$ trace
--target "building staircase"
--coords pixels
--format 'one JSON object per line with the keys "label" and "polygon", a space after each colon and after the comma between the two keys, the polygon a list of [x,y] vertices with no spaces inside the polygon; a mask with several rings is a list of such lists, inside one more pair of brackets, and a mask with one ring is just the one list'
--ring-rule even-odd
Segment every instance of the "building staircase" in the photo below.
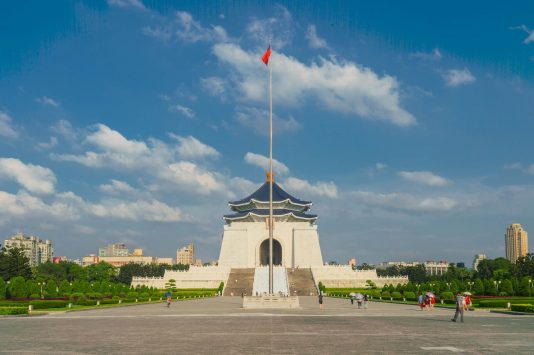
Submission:
{"label": "building staircase", "polygon": [[288,268],[287,272],[290,294],[300,296],[317,296],[317,289],[314,281],[312,272],[310,268]]}
{"label": "building staircase", "polygon": [[224,296],[240,296],[243,294],[250,296],[252,293],[254,279],[255,269],[253,268],[232,268],[229,275],[224,291]]}
{"label": "building staircase", "polygon": [[[257,296],[269,294],[269,266],[260,266],[255,269],[254,283],[252,295]],[[286,268],[279,266],[273,266],[273,294],[278,295],[289,295],[287,275],[286,274]]]}

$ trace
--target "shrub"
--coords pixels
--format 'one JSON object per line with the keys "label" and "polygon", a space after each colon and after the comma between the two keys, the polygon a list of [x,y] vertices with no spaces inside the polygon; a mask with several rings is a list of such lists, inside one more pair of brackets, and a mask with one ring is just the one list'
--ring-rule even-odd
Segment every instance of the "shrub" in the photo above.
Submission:
{"label": "shrub", "polygon": [[385,291],[381,293],[381,296],[384,297],[391,297],[390,293],[389,291]]}
{"label": "shrub", "polygon": [[103,298],[102,294],[97,292],[90,292],[85,294],[86,298],[92,300],[99,300]]}
{"label": "shrub", "polygon": [[415,293],[413,292],[407,291],[405,292],[404,293],[404,297],[407,299],[416,299]]}
{"label": "shrub", "polygon": [[393,297],[395,299],[401,299],[402,297],[400,292],[396,291],[395,291],[391,293],[391,297]]}
{"label": "shrub", "polygon": [[139,297],[142,299],[147,299],[149,298],[149,294],[145,292],[143,293],[141,293]]}
{"label": "shrub", "polygon": [[134,299],[134,300],[139,297],[139,296],[138,292],[130,292],[127,294],[127,298],[130,299]]}
{"label": "shrub", "polygon": [[28,314],[28,307],[0,307],[0,315],[15,315]]}
{"label": "shrub", "polygon": [[494,308],[506,308],[508,303],[508,301],[506,300],[481,300],[479,303],[479,307]]}
{"label": "shrub", "polygon": [[36,294],[32,294],[28,297],[31,299],[40,299],[40,295]]}
{"label": "shrub", "polygon": [[113,298],[111,299],[104,299],[99,302],[102,304],[117,304],[119,300],[118,298]]}
{"label": "shrub", "polygon": [[4,300],[6,301],[0,301],[0,307],[27,307],[29,303],[24,301],[10,301]]}
{"label": "shrub", "polygon": [[86,298],[84,294],[82,293],[72,293],[69,299],[73,304],[84,304],[82,303],[86,301]]}
{"label": "shrub", "polygon": [[511,308],[512,311],[525,312],[533,313],[534,311],[534,305],[530,304],[513,304],[512,303]]}
{"label": "shrub", "polygon": [[64,308],[68,305],[66,301],[56,300],[37,300],[35,301],[31,301],[29,304],[33,306],[34,309],[39,309],[58,308]]}
{"label": "shrub", "polygon": [[217,288],[217,292],[221,293],[222,294],[224,287],[224,282],[221,282],[219,285],[218,290]]}
{"label": "shrub", "polygon": [[454,294],[451,292],[446,291],[441,293],[441,299],[448,301],[454,301],[455,299]]}

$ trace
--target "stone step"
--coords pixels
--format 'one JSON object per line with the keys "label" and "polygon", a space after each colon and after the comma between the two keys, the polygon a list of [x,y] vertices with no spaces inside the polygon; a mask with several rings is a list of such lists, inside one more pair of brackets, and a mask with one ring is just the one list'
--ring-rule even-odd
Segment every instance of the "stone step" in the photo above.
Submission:
{"label": "stone step", "polygon": [[287,270],[289,289],[292,296],[296,295],[299,296],[317,296],[317,291],[312,272],[310,268],[288,268]]}
{"label": "stone step", "polygon": [[253,286],[255,269],[253,268],[232,268],[229,275],[224,292],[224,296],[232,296],[251,295]]}

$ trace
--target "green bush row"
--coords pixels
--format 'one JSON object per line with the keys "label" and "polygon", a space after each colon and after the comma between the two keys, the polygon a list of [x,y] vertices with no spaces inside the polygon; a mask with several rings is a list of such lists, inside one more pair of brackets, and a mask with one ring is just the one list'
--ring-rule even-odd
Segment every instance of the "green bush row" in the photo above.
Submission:
{"label": "green bush row", "polygon": [[33,306],[33,309],[39,309],[58,308],[64,308],[68,305],[66,301],[56,300],[34,300],[36,301],[31,301],[29,304]]}
{"label": "green bush row", "polygon": [[28,307],[0,307],[0,315],[15,315],[28,314]]}
{"label": "green bush row", "polygon": [[525,312],[529,312],[534,313],[534,305],[532,304],[513,304],[511,305],[511,309],[512,311]]}

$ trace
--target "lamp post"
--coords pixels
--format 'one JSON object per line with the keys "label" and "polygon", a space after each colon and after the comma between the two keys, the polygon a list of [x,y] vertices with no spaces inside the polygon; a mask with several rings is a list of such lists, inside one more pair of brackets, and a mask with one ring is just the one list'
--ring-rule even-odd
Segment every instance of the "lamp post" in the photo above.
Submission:
{"label": "lamp post", "polygon": [[498,295],[499,288],[499,284],[500,286],[501,281],[494,281],[494,283],[496,287],[496,292]]}
{"label": "lamp post", "polygon": [[529,285],[529,297],[531,297],[532,291],[532,279],[528,279]]}
{"label": "lamp post", "polygon": [[451,283],[449,282],[446,283],[448,287],[449,292],[450,290]]}
{"label": "lamp post", "polygon": [[41,299],[44,299],[43,292],[43,288],[44,282],[38,282],[38,284],[40,287],[40,293]]}
{"label": "lamp post", "polygon": [[469,286],[469,291],[473,290],[472,289],[472,285],[474,285],[474,282],[470,281],[467,282],[467,283]]}

